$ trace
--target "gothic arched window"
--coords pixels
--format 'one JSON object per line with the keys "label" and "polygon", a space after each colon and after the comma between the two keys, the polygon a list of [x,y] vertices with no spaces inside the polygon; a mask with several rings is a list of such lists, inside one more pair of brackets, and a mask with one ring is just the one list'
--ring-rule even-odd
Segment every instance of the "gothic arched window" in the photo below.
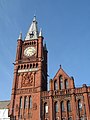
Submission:
{"label": "gothic arched window", "polygon": [[48,106],[46,102],[44,105],[44,113],[48,113]]}
{"label": "gothic arched window", "polygon": [[69,117],[68,120],[72,120],[72,117]]}
{"label": "gothic arched window", "polygon": [[22,107],[22,97],[20,97],[20,110]]}
{"label": "gothic arched window", "polygon": [[80,120],[84,120],[84,119],[83,115],[80,119]]}
{"label": "gothic arched window", "polygon": [[32,106],[32,97],[30,95],[29,100],[29,107],[31,110]]}
{"label": "gothic arched window", "polygon": [[27,96],[25,96],[24,101],[24,108],[28,108],[28,100]]}
{"label": "gothic arched window", "polygon": [[59,78],[60,86],[60,90],[64,89],[63,88],[63,79],[61,74]]}
{"label": "gothic arched window", "polygon": [[65,89],[68,89],[68,81],[69,80],[65,79]]}
{"label": "gothic arched window", "polygon": [[71,106],[70,101],[67,101],[67,111],[70,112],[71,110]]}
{"label": "gothic arched window", "polygon": [[59,112],[58,111],[58,102],[55,102],[55,113]]}
{"label": "gothic arched window", "polygon": [[80,98],[78,101],[78,109],[81,110],[82,110],[82,104]]}
{"label": "gothic arched window", "polygon": [[58,88],[57,80],[55,80],[54,83],[54,90],[57,90]]}
{"label": "gothic arched window", "polygon": [[64,102],[62,100],[61,105],[61,112],[64,112]]}

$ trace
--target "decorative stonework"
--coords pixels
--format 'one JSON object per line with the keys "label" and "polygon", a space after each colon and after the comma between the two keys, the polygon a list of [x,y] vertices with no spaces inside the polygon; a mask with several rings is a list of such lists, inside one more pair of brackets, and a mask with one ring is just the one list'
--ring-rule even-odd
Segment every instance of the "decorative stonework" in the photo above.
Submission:
{"label": "decorative stonework", "polygon": [[28,118],[32,118],[32,113],[30,112],[28,116],[30,117]]}
{"label": "decorative stonework", "polygon": [[33,105],[33,110],[37,110],[37,104],[35,102]]}
{"label": "decorative stonework", "polygon": [[15,92],[17,93],[15,94],[29,94],[33,92],[33,89],[31,88],[27,89],[21,89],[23,90],[19,89]]}
{"label": "decorative stonework", "polygon": [[22,87],[24,87],[33,86],[34,80],[34,75],[31,73],[26,73],[23,75],[22,82]]}
{"label": "decorative stonework", "polygon": [[20,110],[19,109],[18,104],[16,104],[16,111]]}

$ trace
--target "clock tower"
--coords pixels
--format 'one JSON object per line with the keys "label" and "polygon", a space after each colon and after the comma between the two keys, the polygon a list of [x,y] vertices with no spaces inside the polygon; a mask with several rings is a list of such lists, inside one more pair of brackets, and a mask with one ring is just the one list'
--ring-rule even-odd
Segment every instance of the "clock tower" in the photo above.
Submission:
{"label": "clock tower", "polygon": [[40,120],[41,118],[41,92],[43,91],[47,91],[47,52],[46,45],[47,44],[43,45],[43,40],[42,31],[41,29],[39,33],[38,30],[36,18],[36,17],[34,16],[32,23],[30,26],[28,31],[24,40],[22,40],[22,34],[21,32],[17,41],[17,45],[16,58],[14,65],[14,74],[12,90],[10,106],[9,113],[9,115],[11,119],[19,120]]}

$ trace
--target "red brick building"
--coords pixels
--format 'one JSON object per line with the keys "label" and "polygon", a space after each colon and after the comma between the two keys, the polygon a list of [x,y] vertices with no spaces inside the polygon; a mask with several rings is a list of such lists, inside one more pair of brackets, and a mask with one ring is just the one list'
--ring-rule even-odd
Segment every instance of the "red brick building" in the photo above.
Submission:
{"label": "red brick building", "polygon": [[48,50],[47,52],[46,44],[43,44],[43,40],[42,31],[38,32],[37,22],[35,16],[25,38],[25,40],[22,40],[22,36],[21,32],[20,35],[17,41],[17,45],[16,58],[14,65],[14,76],[12,90],[10,105],[9,110],[9,115],[11,119],[20,120],[90,120],[90,87],[88,87],[84,84],[82,87],[78,88],[75,87],[74,81],[73,77],[69,77],[64,71],[60,65],[60,68],[54,78],[50,80],[50,88],[48,92],[47,87],[47,56]]}

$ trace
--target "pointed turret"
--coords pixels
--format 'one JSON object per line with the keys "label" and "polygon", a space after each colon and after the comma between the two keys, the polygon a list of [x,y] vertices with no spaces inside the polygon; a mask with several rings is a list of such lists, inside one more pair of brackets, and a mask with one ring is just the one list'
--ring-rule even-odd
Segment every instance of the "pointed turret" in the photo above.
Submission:
{"label": "pointed turret", "polygon": [[44,49],[47,50],[46,41],[44,44]]}
{"label": "pointed turret", "polygon": [[22,40],[22,32],[20,32],[18,39]]}
{"label": "pointed turret", "polygon": [[34,16],[31,26],[30,26],[26,36],[25,40],[29,40],[38,39],[38,30],[37,25],[36,16]]}
{"label": "pointed turret", "polygon": [[42,28],[41,28],[39,33],[39,37],[40,37],[44,36],[42,34]]}

